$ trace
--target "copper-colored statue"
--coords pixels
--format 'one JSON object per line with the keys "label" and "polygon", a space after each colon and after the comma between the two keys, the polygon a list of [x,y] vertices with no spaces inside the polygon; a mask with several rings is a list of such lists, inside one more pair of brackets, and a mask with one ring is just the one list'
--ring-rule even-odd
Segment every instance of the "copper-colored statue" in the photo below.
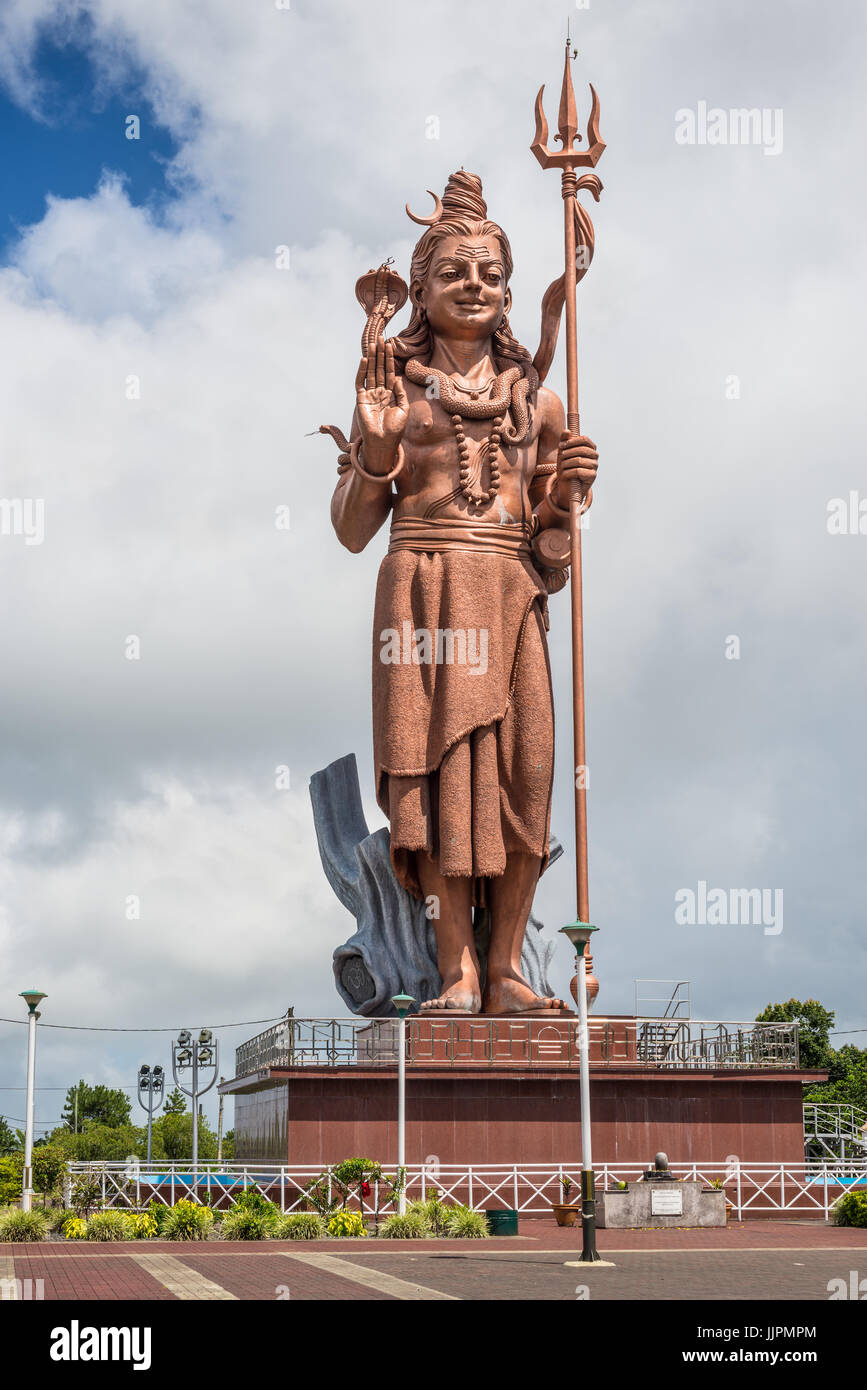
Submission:
{"label": "copper-colored statue", "polygon": [[[596,446],[577,429],[577,374],[570,354],[570,420],[557,396],[541,384],[553,357],[564,298],[573,313],[577,226],[581,249],[592,254],[592,227],[576,200],[573,173],[566,219],[572,218],[572,266],[546,293],[543,308],[542,342],[534,360],[510,329],[510,242],[498,224],[488,220],[481,181],[474,173],[454,173],[430,217],[409,216],[425,226],[410,265],[411,318],[403,332],[386,340],[383,329],[405,302],[408,287],[387,263],[358,281],[357,295],[367,314],[349,441],[335,427],[325,427],[342,447],[331,520],[344,547],[359,553],[388,519],[389,545],[380,569],[373,617],[373,726],[376,798],[389,820],[392,867],[407,891],[430,903],[442,983],[441,996],[422,1005],[489,1016],[563,1012],[562,1000],[538,996],[520,974],[521,948],[536,885],[547,858],[553,776],[553,706],[546,634],[548,595],[565,585],[581,514],[597,474]],[[473,906],[488,910],[490,933],[482,987],[473,930]]]}

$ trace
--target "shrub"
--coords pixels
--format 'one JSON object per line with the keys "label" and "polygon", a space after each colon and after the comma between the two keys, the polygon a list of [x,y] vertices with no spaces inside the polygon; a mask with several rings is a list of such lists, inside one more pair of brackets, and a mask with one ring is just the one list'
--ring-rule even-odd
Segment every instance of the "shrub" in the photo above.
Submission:
{"label": "shrub", "polygon": [[13,1242],[42,1241],[48,1235],[49,1223],[43,1212],[34,1209],[28,1212],[13,1209],[0,1216],[0,1241]]}
{"label": "shrub", "polygon": [[275,1204],[267,1199],[258,1188],[250,1187],[245,1189],[236,1199],[233,1210],[237,1210],[266,1215],[278,1212]]}
{"label": "shrub", "polygon": [[338,1238],[355,1237],[362,1237],[366,1235],[366,1230],[363,1218],[360,1212],[342,1210],[333,1214],[328,1221],[326,1229],[329,1236]]}
{"label": "shrub", "polygon": [[163,1232],[171,1210],[166,1204],[152,1197],[147,1209],[147,1214],[154,1220],[157,1236]]}
{"label": "shrub", "polygon": [[71,1205],[76,1214],[87,1218],[93,1209],[99,1205],[102,1195],[101,1181],[84,1175],[73,1184],[71,1192]]}
{"label": "shrub", "polygon": [[157,1222],[149,1211],[139,1213],[131,1213],[126,1216],[128,1232],[128,1238],[139,1239],[147,1239],[154,1238],[158,1231]]}
{"label": "shrub", "polygon": [[456,1205],[450,1213],[447,1225],[447,1234],[454,1238],[473,1239],[486,1238],[489,1234],[487,1222],[484,1212],[475,1210],[464,1205]]}
{"label": "shrub", "polygon": [[51,1231],[62,1232],[63,1227],[68,1220],[75,1217],[75,1213],[73,1209],[69,1208],[55,1208],[46,1213]]}
{"label": "shrub", "polygon": [[[408,1210],[405,1215],[395,1214],[387,1217],[379,1229],[379,1236],[383,1238],[404,1239],[422,1239],[431,1236],[431,1230],[430,1225],[422,1210]],[[419,1202],[418,1206],[424,1205]]]}
{"label": "shrub", "polygon": [[88,1223],[82,1218],[72,1215],[67,1218],[61,1229],[64,1238],[70,1240],[83,1239],[87,1239],[87,1227]]}
{"label": "shrub", "polygon": [[834,1208],[834,1224],[841,1226],[847,1226],[863,1228],[867,1226],[867,1191],[850,1191],[836,1202]]}
{"label": "shrub", "polygon": [[326,1235],[326,1222],[318,1213],[302,1212],[282,1216],[276,1224],[271,1234],[276,1238],[299,1240],[323,1239]]}
{"label": "shrub", "polygon": [[365,1179],[378,1179],[381,1175],[381,1163],[368,1158],[358,1157],[345,1160],[332,1168],[332,1179],[337,1182],[348,1183]]}
{"label": "shrub", "polygon": [[227,1240],[263,1240],[272,1235],[279,1219],[280,1214],[272,1204],[268,1204],[272,1210],[253,1210],[237,1206],[225,1214],[220,1226],[220,1237]]}
{"label": "shrub", "polygon": [[439,1193],[434,1189],[424,1200],[418,1199],[407,1204],[406,1212],[417,1212],[422,1215],[433,1235],[440,1235],[446,1232],[448,1222],[452,1209],[440,1200]]}
{"label": "shrub", "polygon": [[164,1222],[161,1234],[170,1240],[204,1240],[208,1238],[213,1221],[213,1214],[208,1207],[183,1199],[172,1208]]}
{"label": "shrub", "polygon": [[87,1239],[101,1242],[126,1240],[131,1238],[128,1215],[120,1211],[109,1210],[95,1213],[86,1221]]}

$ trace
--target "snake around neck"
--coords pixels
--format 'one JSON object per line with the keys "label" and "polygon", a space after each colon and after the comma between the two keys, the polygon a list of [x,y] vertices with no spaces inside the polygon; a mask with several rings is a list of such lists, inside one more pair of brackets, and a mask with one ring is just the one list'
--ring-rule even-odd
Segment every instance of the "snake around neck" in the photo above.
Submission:
{"label": "snake around neck", "polygon": [[[405,376],[416,385],[428,387],[433,380],[437,386],[437,398],[444,411],[451,416],[458,415],[465,419],[492,419],[498,416],[502,417],[502,437],[508,445],[523,443],[530,429],[531,421],[528,400],[532,383],[524,374],[520,365],[512,366],[499,373],[493,384],[493,394],[484,398],[474,399],[470,390],[470,399],[466,399],[466,388],[458,388],[449,375],[416,359],[409,359],[404,368]],[[509,410],[514,420],[514,429],[509,428],[508,415]]]}

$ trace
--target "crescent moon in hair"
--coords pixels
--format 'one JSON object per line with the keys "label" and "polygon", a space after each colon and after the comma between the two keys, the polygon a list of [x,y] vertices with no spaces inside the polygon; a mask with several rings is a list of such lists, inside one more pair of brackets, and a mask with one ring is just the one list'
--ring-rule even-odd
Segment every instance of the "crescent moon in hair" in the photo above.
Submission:
{"label": "crescent moon in hair", "polygon": [[430,216],[422,217],[415,214],[411,211],[408,204],[405,205],[406,212],[412,221],[419,225],[428,226],[432,226],[440,220],[443,212],[442,201],[433,191],[428,189],[427,191],[434,200],[435,204],[435,210]]}

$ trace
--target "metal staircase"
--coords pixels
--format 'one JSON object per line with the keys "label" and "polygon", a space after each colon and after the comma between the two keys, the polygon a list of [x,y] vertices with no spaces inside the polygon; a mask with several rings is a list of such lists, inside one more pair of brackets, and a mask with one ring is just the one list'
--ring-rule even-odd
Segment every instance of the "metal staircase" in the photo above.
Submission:
{"label": "metal staircase", "polygon": [[867,1112],[852,1104],[811,1102],[804,1105],[804,1134],[805,1158],[807,1162],[826,1163],[830,1160],[848,1162],[867,1162]]}

